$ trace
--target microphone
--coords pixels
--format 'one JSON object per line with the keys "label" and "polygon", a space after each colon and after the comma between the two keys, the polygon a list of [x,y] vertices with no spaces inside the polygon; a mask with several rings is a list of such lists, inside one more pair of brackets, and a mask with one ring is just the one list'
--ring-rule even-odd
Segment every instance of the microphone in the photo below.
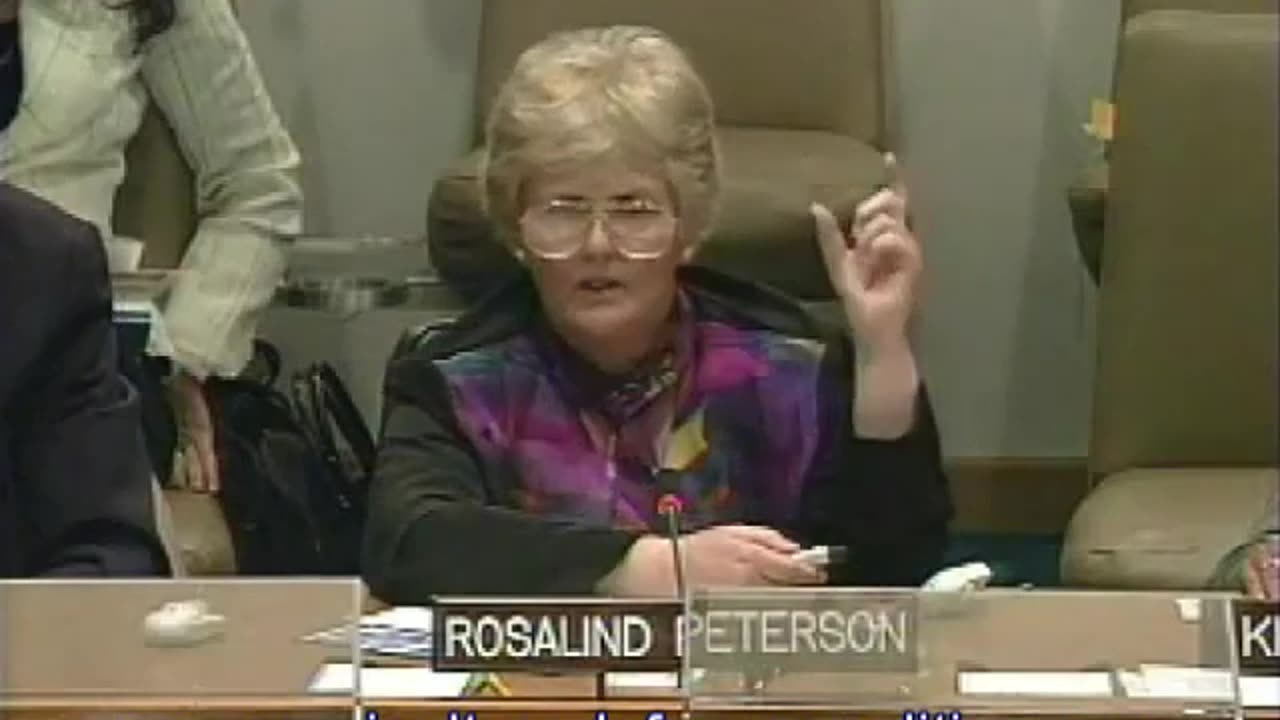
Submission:
{"label": "microphone", "polygon": [[687,595],[687,589],[684,574],[684,566],[682,548],[680,543],[681,525],[681,519],[683,511],[683,502],[679,496],[673,493],[663,493],[657,501],[657,513],[665,519],[665,530],[672,549],[673,562],[675,575],[676,591],[682,603]]}
{"label": "microphone", "polygon": [[[672,551],[677,598],[681,607],[681,622],[688,623],[689,607],[682,548],[680,541],[681,529],[681,522],[684,506],[683,500],[675,490],[677,485],[673,472],[664,470],[657,473],[658,488],[664,491],[657,500],[656,507],[658,514],[665,519],[665,529]],[[681,647],[676,650],[682,658],[681,670],[676,673],[678,688],[684,688],[688,657],[685,648]]]}

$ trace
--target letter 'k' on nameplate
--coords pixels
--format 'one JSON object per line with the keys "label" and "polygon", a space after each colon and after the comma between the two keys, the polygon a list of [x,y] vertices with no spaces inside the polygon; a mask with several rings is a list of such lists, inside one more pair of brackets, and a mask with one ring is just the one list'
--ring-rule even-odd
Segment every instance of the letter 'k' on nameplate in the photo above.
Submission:
{"label": "letter 'k' on nameplate", "polygon": [[1280,603],[1249,600],[1236,600],[1232,602],[1236,659],[1239,669],[1239,688],[1242,704],[1250,708],[1280,708]]}
{"label": "letter 'k' on nameplate", "polygon": [[1237,661],[1242,675],[1280,675],[1280,603],[1245,600],[1238,600],[1232,603],[1235,623]]}
{"label": "letter 'k' on nameplate", "polygon": [[786,666],[789,670],[913,672],[917,665],[918,623],[913,596],[877,596],[835,597],[799,593],[718,598],[714,603],[694,602],[687,614],[680,603],[591,600],[514,600],[442,598],[433,606],[433,664],[437,670],[518,670],[671,671],[681,669],[681,655],[687,652],[699,668],[710,670]]}

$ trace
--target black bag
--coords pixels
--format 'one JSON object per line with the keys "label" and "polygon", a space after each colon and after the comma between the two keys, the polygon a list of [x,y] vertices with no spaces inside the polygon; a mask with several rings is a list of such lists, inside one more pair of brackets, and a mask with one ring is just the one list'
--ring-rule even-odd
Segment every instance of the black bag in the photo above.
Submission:
{"label": "black bag", "polygon": [[374,440],[333,368],[320,362],[293,376],[288,398],[274,387],[280,373],[280,354],[267,343],[257,342],[254,363],[237,379],[211,381],[208,392],[215,423],[223,480],[220,500],[233,540],[240,575],[357,575],[366,509],[367,490],[375,456]]}

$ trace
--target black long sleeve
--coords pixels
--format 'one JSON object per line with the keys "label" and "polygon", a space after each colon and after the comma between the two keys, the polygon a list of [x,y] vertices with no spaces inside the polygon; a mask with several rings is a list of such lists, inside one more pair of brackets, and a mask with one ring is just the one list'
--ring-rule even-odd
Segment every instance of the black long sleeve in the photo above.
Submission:
{"label": "black long sleeve", "polygon": [[487,486],[481,463],[454,425],[448,407],[434,407],[433,398],[447,397],[431,364],[418,360],[392,364],[387,376],[387,407],[370,502],[362,571],[375,597],[390,603],[425,603],[433,596],[456,594],[509,595],[591,595],[599,582],[622,560],[638,535],[630,532],[544,519],[499,503],[496,491]]}
{"label": "black long sleeve", "polygon": [[826,450],[811,479],[798,534],[815,543],[848,546],[848,562],[831,570],[832,585],[916,587],[941,567],[949,537],[949,526],[954,510],[949,484],[944,471],[940,439],[927,389],[922,383],[916,395],[915,424],[905,436],[892,440],[871,440],[854,437],[852,418],[852,352],[847,343],[835,342],[824,366],[828,403],[822,429]]}
{"label": "black long sleeve", "polygon": [[851,466],[847,473],[847,485],[838,506],[850,508],[850,523],[846,531],[855,540],[847,576],[837,579],[847,584],[896,586],[918,586],[941,566],[949,538],[949,523],[953,515],[952,497],[943,468],[938,432],[926,389],[922,386],[917,397],[917,421],[912,431],[901,439],[890,441],[853,440],[851,446]]}
{"label": "black long sleeve", "polygon": [[[35,261],[27,269],[55,287],[61,306],[48,311],[49,329],[14,402],[15,412],[13,474],[19,521],[25,528],[21,574],[63,576],[154,576],[168,573],[168,562],[155,528],[150,469],[142,443],[137,394],[119,373],[105,255],[100,240],[88,225],[69,225],[63,240],[53,233],[36,238],[50,249],[37,251],[45,260]],[[30,240],[20,235],[15,242]]]}

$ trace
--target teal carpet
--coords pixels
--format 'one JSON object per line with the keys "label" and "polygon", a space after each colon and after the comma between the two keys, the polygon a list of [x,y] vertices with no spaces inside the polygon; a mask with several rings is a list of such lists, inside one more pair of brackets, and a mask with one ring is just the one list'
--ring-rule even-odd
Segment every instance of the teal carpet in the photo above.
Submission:
{"label": "teal carpet", "polygon": [[1054,587],[1059,585],[1059,558],[1062,540],[1059,535],[982,534],[969,533],[954,535],[947,556],[946,564],[950,566],[972,561],[983,561],[995,571],[992,584],[998,586],[1018,586],[1029,584],[1038,587]]}

